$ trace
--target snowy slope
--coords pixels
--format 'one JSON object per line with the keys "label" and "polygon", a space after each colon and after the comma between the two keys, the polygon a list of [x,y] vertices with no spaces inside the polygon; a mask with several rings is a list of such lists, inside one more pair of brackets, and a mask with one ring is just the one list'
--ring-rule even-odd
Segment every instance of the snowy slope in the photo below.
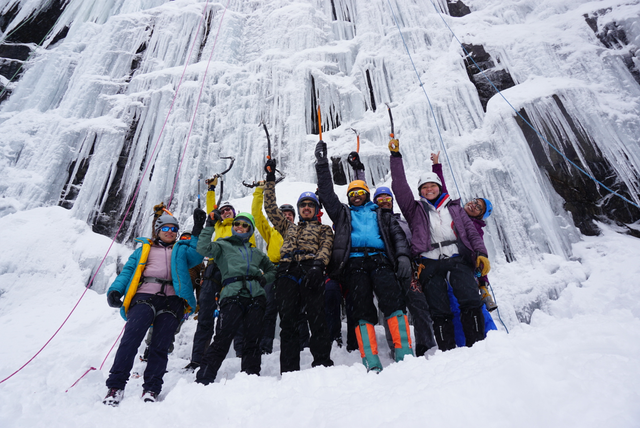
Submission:
{"label": "snowy slope", "polygon": [[[12,93],[0,106],[0,227],[4,249],[0,261],[0,381],[27,363],[53,336],[76,305],[66,324],[34,360],[0,385],[0,427],[147,426],[205,423],[212,426],[387,426],[400,423],[440,427],[567,427],[640,427],[640,263],[640,241],[600,222],[601,237],[582,237],[540,158],[574,178],[581,175],[545,146],[534,154],[512,109],[525,110],[533,124],[582,162],[595,157],[610,164],[610,179],[628,190],[632,203],[640,203],[640,88],[628,62],[640,68],[640,3],[627,0],[468,0],[472,14],[457,18],[449,16],[447,3],[422,0],[227,0],[70,0],[42,47],[35,47],[19,81],[1,81]],[[394,364],[383,351],[384,371],[378,376],[366,373],[357,354],[333,348],[335,367],[310,369],[311,355],[303,352],[303,371],[279,376],[278,351],[264,358],[261,378],[240,374],[240,360],[229,355],[215,384],[204,388],[180,370],[188,361],[195,322],[190,319],[178,335],[159,404],[141,403],[141,379],[132,379],[120,409],[106,408],[100,403],[122,320],[102,294],[130,253],[131,238],[149,233],[151,207],[174,196],[171,208],[188,231],[198,192],[198,177],[207,178],[229,165],[221,156],[236,156],[235,165],[225,177],[225,195],[240,209],[249,210],[252,192],[240,183],[261,178],[267,148],[260,120],[268,125],[278,166],[288,177],[277,189],[279,203],[293,203],[301,191],[314,190],[315,104],[323,110],[323,137],[340,167],[357,143],[352,127],[360,133],[362,156],[370,186],[390,185],[387,142],[390,129],[385,103],[391,105],[410,184],[431,167],[429,154],[440,149],[450,193],[467,199],[480,194],[494,201],[485,237],[493,267],[490,277],[505,325],[476,346]],[[460,42],[485,47],[498,70],[506,70],[516,84],[489,100],[485,110],[466,70]],[[0,0],[3,17],[16,5],[18,12],[6,25],[4,37],[53,2],[46,0]],[[626,42],[605,47],[596,34],[615,34],[613,23],[626,31]],[[111,242],[133,200],[132,211],[115,245]],[[595,30],[586,18],[598,17]]]}
{"label": "snowy slope", "polygon": [[[105,296],[89,289],[66,325],[36,359],[0,386],[0,427],[60,427],[165,426],[169,423],[232,427],[247,426],[316,427],[334,426],[383,427],[396,424],[441,427],[637,427],[640,423],[640,391],[640,290],[638,286],[640,240],[619,234],[605,227],[602,237],[589,237],[573,246],[576,261],[546,260],[534,266],[516,262],[491,272],[499,305],[505,312],[521,298],[515,291],[566,282],[567,288],[534,314],[529,325],[506,319],[509,335],[501,328],[473,347],[395,363],[382,351],[383,373],[367,373],[358,354],[334,347],[332,354],[336,367],[310,369],[311,354],[304,350],[301,371],[279,376],[278,339],[274,353],[263,358],[261,377],[240,374],[240,360],[231,354],[224,363],[216,383],[206,387],[194,383],[194,375],[179,370],[188,363],[195,321],[189,319],[177,337],[159,403],[151,404],[140,401],[142,379],[131,379],[123,402],[118,409],[101,405],[113,351],[101,370],[92,371],[69,390],[70,386],[91,367],[99,368],[124,325],[116,310],[107,307]],[[2,255],[0,307],[0,377],[4,379],[34,355],[58,328],[81,295],[90,275],[109,245],[108,239],[93,233],[64,209],[53,207],[16,213],[0,219],[3,236],[13,247]],[[114,257],[127,257],[131,251],[116,245],[95,288],[102,289],[114,274]],[[384,332],[378,329],[378,339],[384,351]],[[143,371],[143,363],[137,362],[134,371]]]}

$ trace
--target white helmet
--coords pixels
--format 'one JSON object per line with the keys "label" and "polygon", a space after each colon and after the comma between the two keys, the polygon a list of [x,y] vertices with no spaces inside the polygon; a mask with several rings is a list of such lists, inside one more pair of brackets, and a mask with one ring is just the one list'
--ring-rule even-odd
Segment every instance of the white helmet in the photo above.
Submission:
{"label": "white helmet", "polygon": [[442,183],[440,179],[436,173],[432,172],[428,172],[421,175],[418,181],[418,190],[420,190],[421,186],[427,183],[436,183],[442,190]]}

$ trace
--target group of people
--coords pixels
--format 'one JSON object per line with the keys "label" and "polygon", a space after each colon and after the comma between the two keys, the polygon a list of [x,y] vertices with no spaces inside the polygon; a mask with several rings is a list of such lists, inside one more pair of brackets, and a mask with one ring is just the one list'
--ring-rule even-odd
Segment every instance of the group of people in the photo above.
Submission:
{"label": "group of people", "polygon": [[[232,344],[241,358],[241,370],[249,374],[260,374],[262,354],[272,352],[277,315],[280,319],[280,373],[300,370],[301,345],[306,338],[313,358],[312,366],[332,366],[331,350],[334,339],[341,347],[340,308],[343,298],[347,316],[347,350],[358,350],[367,371],[382,371],[375,330],[379,310],[384,316],[387,341],[396,362],[408,355],[422,356],[430,349],[450,350],[456,347],[455,321],[461,324],[466,347],[485,338],[485,310],[477,276],[486,279],[490,266],[482,236],[484,221],[493,210],[489,201],[479,197],[462,206],[460,201],[449,198],[437,153],[432,155],[433,171],[423,175],[418,182],[418,201],[406,180],[398,139],[389,141],[392,187],[379,187],[373,194],[364,179],[364,167],[355,151],[347,158],[357,178],[348,185],[346,205],[335,193],[325,144],[322,140],[315,146],[317,191],[302,192],[295,206],[288,204],[278,206],[275,195],[276,161],[268,158],[265,166],[266,180],[255,189],[251,213],[237,212],[228,201],[215,205],[216,177],[208,181],[207,211],[197,208],[193,215],[194,225],[190,236],[178,239],[179,222],[166,210],[154,219],[152,238],[137,238],[142,246],[135,250],[107,293],[108,305],[119,308],[127,323],[107,381],[108,393],[103,402],[115,406],[121,401],[138,348],[150,327],[142,399],[156,402],[177,328],[197,307],[190,270],[204,262],[198,299],[198,323],[194,337],[191,360],[185,369],[196,370],[196,382],[206,385],[213,382]],[[255,246],[256,229],[266,242],[266,254]],[[449,296],[451,292],[460,310],[459,320],[455,319]],[[320,222],[323,208],[333,222],[333,228]],[[407,307],[413,319],[416,343],[412,343]],[[393,212],[394,199],[405,218]]]}

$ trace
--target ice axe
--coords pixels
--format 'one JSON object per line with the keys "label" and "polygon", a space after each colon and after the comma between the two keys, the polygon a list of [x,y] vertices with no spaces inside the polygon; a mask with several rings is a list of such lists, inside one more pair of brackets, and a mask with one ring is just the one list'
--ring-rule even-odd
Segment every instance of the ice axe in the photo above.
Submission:
{"label": "ice axe", "polygon": [[394,133],[394,125],[393,118],[391,110],[391,107],[389,103],[386,103],[386,105],[388,109],[388,113],[390,118],[391,130],[390,136],[391,138],[395,138]]}
{"label": "ice axe", "polygon": [[360,136],[357,130],[353,128],[349,128],[356,133],[357,139],[357,147],[356,152],[358,152],[359,154],[360,144]]}
{"label": "ice axe", "polygon": [[[235,161],[235,157],[231,156],[221,156],[220,159],[230,159],[231,161],[229,165],[224,171],[220,173],[215,175],[214,178],[216,177],[219,178],[228,173],[233,166]],[[223,194],[224,188],[224,184],[223,186],[224,181],[220,180],[220,189],[219,198],[217,202],[217,207],[222,201]]]}

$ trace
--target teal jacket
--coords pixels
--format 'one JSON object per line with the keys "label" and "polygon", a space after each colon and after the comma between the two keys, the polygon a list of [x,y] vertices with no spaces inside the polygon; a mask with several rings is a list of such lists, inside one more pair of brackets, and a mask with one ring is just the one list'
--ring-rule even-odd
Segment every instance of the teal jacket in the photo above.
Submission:
{"label": "teal jacket", "polygon": [[[203,257],[196,251],[198,236],[193,236],[191,240],[179,240],[174,243],[171,256],[171,270],[173,285],[176,295],[186,300],[187,306],[184,313],[192,314],[197,306],[189,269],[203,262]],[[150,249],[153,243],[150,239],[142,237],[134,240],[142,244],[129,258],[122,271],[109,288],[107,294],[115,289],[124,296],[124,302],[121,308],[121,315],[126,321],[131,300],[136,293],[145,267]]]}
{"label": "teal jacket", "polygon": [[[203,256],[213,258],[221,273],[223,286],[220,296],[220,303],[226,298],[235,296],[250,297],[267,296],[259,281],[255,279],[247,279],[246,277],[258,278],[264,276],[264,283],[267,284],[274,281],[276,273],[275,267],[266,255],[250,243],[236,236],[230,236],[211,242],[211,238],[215,230],[214,227],[205,227],[201,233],[197,247],[197,251]],[[244,278],[233,281],[230,279],[239,277]]]}

